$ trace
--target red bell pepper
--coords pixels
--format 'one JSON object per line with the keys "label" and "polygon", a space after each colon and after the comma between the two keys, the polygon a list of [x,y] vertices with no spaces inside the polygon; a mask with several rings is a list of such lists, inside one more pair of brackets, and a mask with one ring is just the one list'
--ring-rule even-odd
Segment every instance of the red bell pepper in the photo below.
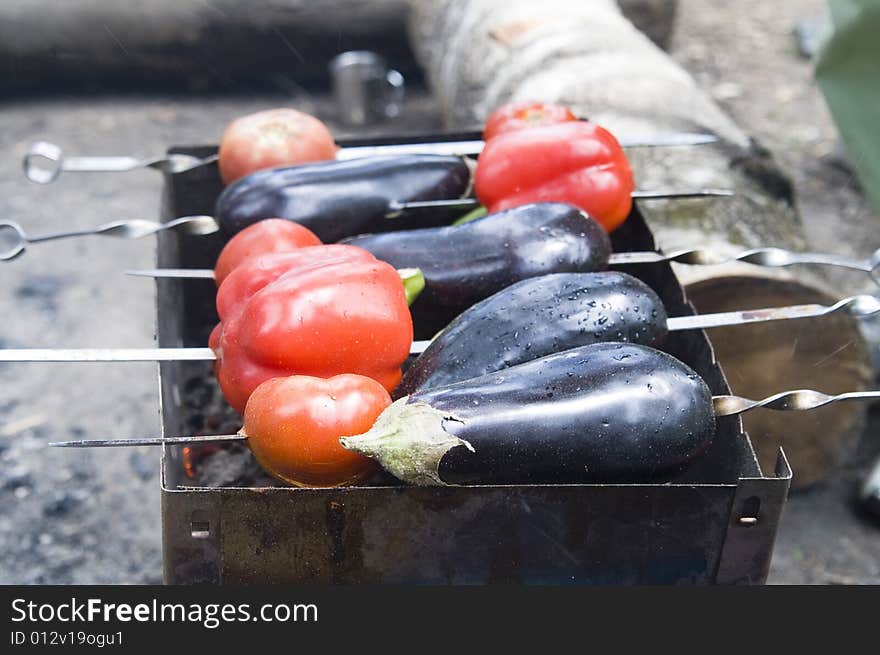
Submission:
{"label": "red bell pepper", "polygon": [[256,293],[291,269],[299,270],[305,266],[324,265],[351,262],[371,262],[376,259],[365,250],[357,247],[340,244],[330,244],[319,246],[309,246],[286,252],[278,252],[255,255],[241,261],[219,286],[216,297],[216,305],[221,321],[239,310],[240,306]]}
{"label": "red bell pepper", "polygon": [[260,261],[280,258],[278,254],[253,258],[244,262],[227,277],[218,289],[217,306],[221,321],[211,334],[209,344],[216,354],[215,372],[227,401],[241,413],[249,396],[258,385],[268,379],[301,374],[325,378],[345,373],[361,374],[374,379],[391,391],[401,378],[401,366],[408,355],[413,336],[413,325],[401,279],[396,270],[364,250],[353,246],[329,245],[303,248],[284,255],[285,266],[261,266]]}
{"label": "red bell pepper", "polygon": [[[292,268],[314,261],[328,263],[366,260],[373,262],[372,258],[364,257],[364,249],[342,244],[332,244],[318,247],[305,247],[285,252],[269,252],[249,257],[239,262],[231,273],[225,277],[217,293],[216,300],[219,316],[230,314],[231,308],[242,302]],[[420,269],[406,268],[397,271],[403,285],[408,304],[412,304],[424,288],[425,280]]]}
{"label": "red bell pepper", "polygon": [[491,113],[484,126],[483,138],[487,141],[500,134],[527,128],[579,120],[568,107],[556,104],[532,101],[504,104]]}
{"label": "red bell pepper", "polygon": [[478,199],[492,213],[523,204],[550,201],[566,202],[582,208],[610,232],[625,220],[631,210],[634,181],[631,169],[621,146],[612,134],[596,124],[584,121],[574,121],[513,131],[496,136],[487,142],[478,160],[475,177],[475,189]]}

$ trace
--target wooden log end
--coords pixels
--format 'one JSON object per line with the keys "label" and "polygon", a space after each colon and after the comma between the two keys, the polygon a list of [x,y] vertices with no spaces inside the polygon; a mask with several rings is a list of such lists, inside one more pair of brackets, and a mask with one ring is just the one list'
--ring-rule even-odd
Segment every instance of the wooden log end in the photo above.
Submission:
{"label": "wooden log end", "polygon": [[[711,329],[708,333],[719,361],[735,394],[757,399],[785,390],[807,388],[834,394],[871,388],[873,376],[867,345],[856,320],[844,313],[817,318],[781,321]],[[742,416],[763,471],[773,471],[779,446],[784,449],[794,472],[792,489],[806,489],[833,473],[854,450],[862,433],[867,410],[865,402],[835,403],[820,409],[803,412],[755,410]],[[706,278],[686,286],[687,296],[700,313],[705,313],[809,303],[832,304],[838,299],[813,285],[791,277],[736,273]]]}

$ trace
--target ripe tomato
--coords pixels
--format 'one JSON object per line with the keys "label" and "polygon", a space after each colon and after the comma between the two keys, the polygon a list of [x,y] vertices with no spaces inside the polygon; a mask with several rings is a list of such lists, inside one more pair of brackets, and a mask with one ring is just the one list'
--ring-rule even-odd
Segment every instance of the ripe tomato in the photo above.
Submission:
{"label": "ripe tomato", "polygon": [[238,179],[258,170],[280,166],[335,159],[337,147],[327,127],[317,118],[291,108],[280,108],[259,112],[241,117],[231,122],[222,135],[219,148],[219,166],[221,179],[227,185]]}
{"label": "ripe tomato", "polygon": [[579,120],[566,106],[556,104],[531,101],[503,105],[495,110],[486,121],[483,132],[483,138],[487,141],[500,134],[525,128]]}
{"label": "ripe tomato", "polygon": [[391,402],[388,392],[378,382],[360,375],[344,374],[327,379],[305,376],[296,376],[270,379],[258,386],[249,399],[245,410],[243,433],[247,435],[249,445],[260,465],[271,475],[297,486],[331,487],[354,483],[375,471],[377,466],[374,461],[344,448],[339,442],[340,437],[361,434],[371,429],[376,419]]}
{"label": "ripe tomato", "polygon": [[260,221],[249,226],[231,238],[221,251],[214,269],[215,280],[218,285],[245,259],[252,256],[278,252],[287,252],[310,246],[322,245],[320,239],[306,228],[294,222],[283,219],[274,218]]}

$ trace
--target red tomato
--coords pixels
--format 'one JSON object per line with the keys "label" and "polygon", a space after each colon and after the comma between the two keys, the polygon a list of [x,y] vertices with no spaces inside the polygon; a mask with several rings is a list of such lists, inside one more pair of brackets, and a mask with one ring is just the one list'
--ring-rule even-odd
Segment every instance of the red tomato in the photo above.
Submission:
{"label": "red tomato", "polygon": [[287,252],[310,246],[321,245],[320,239],[308,229],[296,223],[283,219],[273,218],[256,222],[233,236],[221,251],[214,269],[215,280],[218,285],[245,259],[252,256],[278,252]]}
{"label": "red tomato", "polygon": [[503,105],[495,110],[486,121],[483,132],[483,138],[487,141],[500,134],[525,128],[579,120],[566,106],[534,101],[528,101]]}
{"label": "red tomato", "polygon": [[237,119],[230,123],[222,135],[219,148],[219,166],[221,179],[227,185],[240,178],[259,170],[281,166],[334,159],[338,149],[327,127],[317,118],[291,108],[280,108],[255,113]]}
{"label": "red tomato", "polygon": [[327,379],[303,376],[270,379],[258,386],[249,399],[245,410],[243,432],[247,435],[249,445],[260,465],[270,474],[296,486],[331,487],[354,483],[375,471],[377,467],[374,461],[344,448],[339,442],[340,437],[361,434],[368,431],[385,408],[392,404],[388,392],[378,382],[360,375],[344,374]]}

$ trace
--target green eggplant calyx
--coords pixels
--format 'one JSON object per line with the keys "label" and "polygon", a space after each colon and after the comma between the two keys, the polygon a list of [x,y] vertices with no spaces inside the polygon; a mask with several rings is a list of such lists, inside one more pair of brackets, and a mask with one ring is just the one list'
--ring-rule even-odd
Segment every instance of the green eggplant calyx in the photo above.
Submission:
{"label": "green eggplant calyx", "polygon": [[385,469],[399,479],[410,484],[424,486],[448,486],[439,476],[440,461],[449,450],[462,445],[474,452],[470,443],[447,432],[444,427],[446,421],[463,421],[447,412],[442,412],[423,402],[408,403],[409,396],[405,396],[391,404],[377,419],[372,429],[361,435],[340,437],[340,442],[344,447],[376,460]]}
{"label": "green eggplant calyx", "polygon": [[426,282],[423,272],[417,268],[402,268],[404,269],[397,269],[403,283],[406,298],[408,305],[411,305],[418,297],[425,287]]}

